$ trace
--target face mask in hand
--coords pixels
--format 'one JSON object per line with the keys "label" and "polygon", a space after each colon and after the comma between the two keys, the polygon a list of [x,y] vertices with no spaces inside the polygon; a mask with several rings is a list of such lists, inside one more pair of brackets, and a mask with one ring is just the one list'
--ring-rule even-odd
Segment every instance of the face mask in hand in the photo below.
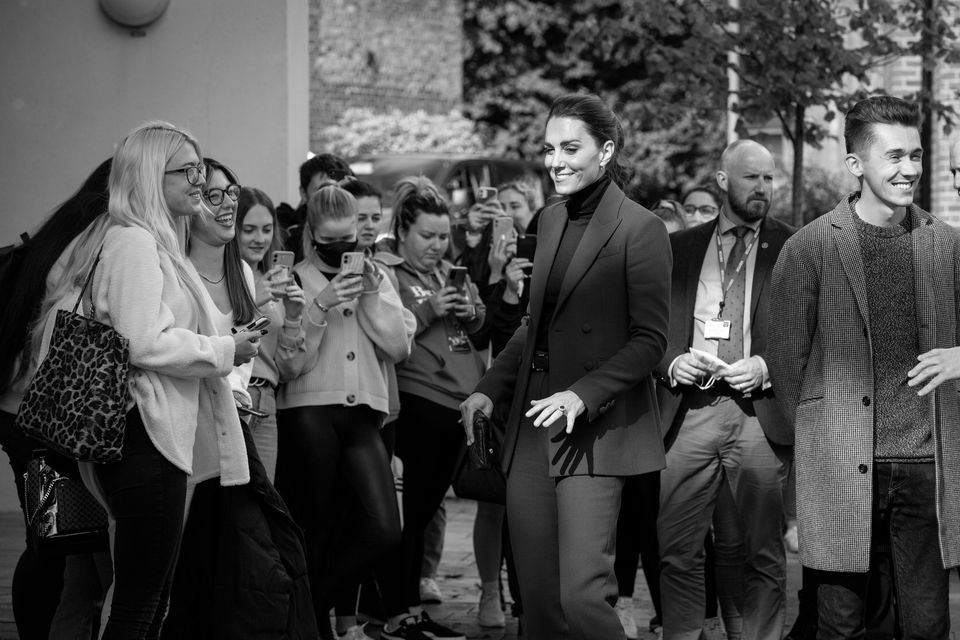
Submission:
{"label": "face mask in hand", "polygon": [[319,258],[328,266],[332,268],[339,269],[341,264],[342,255],[345,253],[355,251],[357,246],[357,240],[345,241],[337,241],[326,243],[321,243],[314,240],[313,245],[314,250]]}

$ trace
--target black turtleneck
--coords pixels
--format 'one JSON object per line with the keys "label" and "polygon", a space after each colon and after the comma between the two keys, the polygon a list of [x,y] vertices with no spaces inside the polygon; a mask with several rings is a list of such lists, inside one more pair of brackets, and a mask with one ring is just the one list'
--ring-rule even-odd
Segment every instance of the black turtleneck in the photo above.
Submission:
{"label": "black turtleneck", "polygon": [[611,181],[608,175],[604,175],[598,180],[570,196],[565,203],[567,218],[558,248],[546,282],[544,300],[536,337],[536,351],[548,351],[549,322],[553,315],[559,299],[560,289],[568,266],[572,259],[590,221]]}

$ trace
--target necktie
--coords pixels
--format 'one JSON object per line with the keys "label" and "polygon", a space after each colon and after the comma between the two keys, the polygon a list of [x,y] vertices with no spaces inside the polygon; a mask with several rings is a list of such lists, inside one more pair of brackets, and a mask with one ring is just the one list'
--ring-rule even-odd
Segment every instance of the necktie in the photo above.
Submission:
{"label": "necktie", "polygon": [[738,273],[733,272],[744,256],[746,247],[745,236],[751,230],[745,226],[738,226],[726,232],[734,234],[736,238],[733,248],[725,263],[724,281],[720,285],[725,288],[732,278],[733,282],[725,296],[722,318],[730,322],[730,334],[728,340],[719,340],[718,357],[728,363],[732,363],[743,358],[743,324],[745,297],[746,264]]}

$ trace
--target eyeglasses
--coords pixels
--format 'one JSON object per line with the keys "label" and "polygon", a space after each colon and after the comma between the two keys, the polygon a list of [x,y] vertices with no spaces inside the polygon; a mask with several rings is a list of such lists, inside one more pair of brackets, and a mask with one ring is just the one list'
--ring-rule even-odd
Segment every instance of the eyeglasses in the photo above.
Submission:
{"label": "eyeglasses", "polygon": [[183,173],[185,176],[189,184],[196,186],[201,184],[206,179],[206,167],[203,165],[191,165],[177,169],[171,170],[163,172],[166,174]]}
{"label": "eyeglasses", "polygon": [[701,214],[704,215],[714,215],[718,213],[718,208],[713,205],[703,205],[699,206],[689,205],[684,205],[684,212],[689,215]]}
{"label": "eyeglasses", "polygon": [[207,190],[204,195],[208,202],[214,206],[219,206],[224,201],[224,194],[228,195],[235,203],[238,199],[241,191],[241,187],[235,184],[231,184],[224,189],[215,188]]}

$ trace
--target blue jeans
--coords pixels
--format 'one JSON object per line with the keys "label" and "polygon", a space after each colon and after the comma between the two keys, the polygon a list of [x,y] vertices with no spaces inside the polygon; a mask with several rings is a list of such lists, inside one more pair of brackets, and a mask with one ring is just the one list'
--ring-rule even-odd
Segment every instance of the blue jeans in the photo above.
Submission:
{"label": "blue jeans", "polygon": [[940,550],[935,500],[936,492],[936,472],[934,463],[879,463],[874,464],[872,554],[870,572],[863,573],[818,572],[820,581],[818,596],[819,624],[819,638],[823,640],[864,638],[866,613],[874,608],[878,582],[883,580],[883,563],[886,558],[889,562],[900,636],[904,640],[935,640],[948,638],[950,625],[948,605],[949,588],[948,571],[944,569]]}

